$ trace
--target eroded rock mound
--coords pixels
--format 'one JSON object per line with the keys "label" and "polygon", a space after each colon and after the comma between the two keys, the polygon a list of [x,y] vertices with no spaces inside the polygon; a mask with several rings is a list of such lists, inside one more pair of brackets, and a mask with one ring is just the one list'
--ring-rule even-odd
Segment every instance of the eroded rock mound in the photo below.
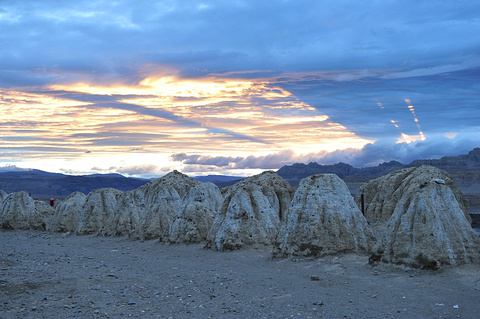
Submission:
{"label": "eroded rock mound", "polygon": [[209,183],[205,184],[194,180],[181,173],[174,171],[133,191],[124,192],[110,188],[105,188],[94,190],[86,196],[81,193],[74,193],[58,205],[50,230],[64,232],[72,232],[78,234],[98,234],[110,236],[130,236],[134,238],[143,240],[157,238],[163,241],[178,242],[194,242],[205,240],[217,209],[223,198],[218,187]]}
{"label": "eroded rock mound", "polygon": [[15,229],[26,230],[30,229],[41,230],[45,230],[50,217],[54,214],[54,209],[45,202],[33,200],[25,190],[20,192],[14,193],[3,196],[3,198],[0,210],[0,224],[2,228],[9,229]]}
{"label": "eroded rock mound", "polygon": [[173,171],[163,177],[149,183],[139,188],[135,191],[137,196],[137,205],[145,205],[144,215],[141,215],[134,233],[135,238],[146,239],[158,238],[162,240],[167,240],[170,234],[168,234],[170,226],[178,212],[183,209],[183,198],[193,186],[200,183],[177,171]]}
{"label": "eroded rock mound", "polygon": [[320,174],[305,178],[301,181],[293,199],[285,220],[277,237],[272,254],[274,258],[290,256],[320,256],[348,252],[367,253],[374,243],[374,237],[368,226],[367,222],[356,205],[346,185],[336,174]]}
{"label": "eroded rock mound", "polygon": [[4,201],[2,200],[7,197],[8,194],[4,191],[2,190],[0,190],[0,203]]}
{"label": "eroded rock mound", "polygon": [[289,206],[295,190],[282,178],[272,171],[267,172],[247,178],[230,187],[224,196],[224,200],[219,212],[215,219],[207,240],[207,247],[219,250],[229,250],[238,249],[246,245],[271,245],[274,241],[279,229],[281,221]]}
{"label": "eroded rock mound", "polygon": [[388,218],[385,229],[382,233],[370,259],[371,262],[380,261],[397,264],[403,264],[418,268],[436,269],[448,265],[456,265],[472,262],[480,262],[480,239],[471,226],[465,215],[466,208],[460,192],[454,187],[453,182],[446,173],[430,166],[423,166],[416,168],[411,168],[390,174],[382,178],[372,181],[372,185],[366,185],[361,188],[369,204],[365,210],[365,214],[372,220],[380,224]]}
{"label": "eroded rock mound", "polygon": [[361,186],[356,198],[356,202],[368,221],[372,223],[385,222],[389,220],[398,204],[401,199],[410,198],[420,189],[429,183],[436,180],[436,183],[442,183],[451,189],[466,219],[471,223],[471,219],[469,213],[468,203],[463,197],[462,193],[455,185],[454,180],[447,172],[431,166],[422,166],[416,167],[408,168],[393,172],[389,174],[370,181]]}
{"label": "eroded rock mound", "polygon": [[218,187],[211,183],[198,183],[190,189],[188,193],[184,195],[182,209],[178,211],[172,224],[169,229],[169,242],[174,243],[192,243],[204,241],[207,237],[212,225],[215,216],[223,201],[223,197]]}
{"label": "eroded rock mound", "polygon": [[54,215],[52,218],[50,226],[48,229],[49,231],[58,232],[67,232],[79,234],[83,228],[84,216],[84,212],[83,207],[85,203],[86,199],[86,195],[80,192],[74,192],[56,206]]}
{"label": "eroded rock mound", "polygon": [[123,192],[112,188],[100,188],[102,189],[97,189],[89,193],[86,198],[83,207],[83,212],[82,221],[78,233],[81,234],[98,234],[106,227],[107,221],[110,217],[112,215],[116,213],[116,205],[118,198],[122,196]]}

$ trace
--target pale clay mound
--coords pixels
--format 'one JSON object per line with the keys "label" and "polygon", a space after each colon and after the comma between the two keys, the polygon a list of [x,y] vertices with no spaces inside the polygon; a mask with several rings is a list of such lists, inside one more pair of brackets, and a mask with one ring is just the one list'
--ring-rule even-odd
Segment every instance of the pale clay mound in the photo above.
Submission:
{"label": "pale clay mound", "polygon": [[52,218],[49,225],[48,230],[55,232],[69,232],[77,234],[81,234],[81,228],[83,228],[83,218],[84,214],[83,209],[86,199],[86,195],[80,192],[74,192],[68,196],[65,200],[57,204],[56,203],[55,213]]}
{"label": "pale clay mound", "polygon": [[17,229],[26,230],[30,229],[41,230],[46,230],[46,220],[54,214],[54,208],[47,203],[46,202],[34,200],[24,191],[8,194],[2,191],[0,195],[2,199],[2,203],[0,209],[0,227],[6,229]]}
{"label": "pale clay mound", "polygon": [[272,245],[278,232],[281,223],[288,208],[294,193],[294,190],[288,182],[272,171],[267,172],[247,178],[239,182],[228,189],[223,198],[225,198],[208,236],[206,247],[218,250],[231,250],[253,245]]}
{"label": "pale clay mound", "polygon": [[386,223],[371,257],[370,262],[380,261],[397,264],[404,264],[413,267],[435,269],[448,265],[456,265],[473,262],[480,262],[480,239],[471,226],[465,215],[465,205],[461,199],[461,193],[456,189],[446,173],[428,165],[415,168],[398,171],[367,183],[361,189],[366,202],[365,214],[367,218],[381,226]]}
{"label": "pale clay mound", "polygon": [[6,198],[8,194],[4,191],[2,190],[0,190],[0,202],[3,202],[4,198]]}
{"label": "pale clay mound", "polygon": [[336,174],[319,174],[302,179],[290,206],[286,214],[286,218],[279,233],[272,253],[272,257],[301,256],[321,256],[346,252],[367,253],[375,242],[373,234],[369,228],[366,220],[356,205],[346,185]]}
{"label": "pale clay mound", "polygon": [[388,221],[401,198],[413,196],[417,190],[435,179],[444,181],[446,186],[451,189],[467,220],[471,223],[471,219],[469,213],[468,201],[465,200],[460,190],[455,186],[454,179],[446,172],[432,166],[427,166],[423,166],[408,168],[393,172],[389,174],[364,183],[360,188],[355,200],[358,206],[362,211],[362,193],[363,195],[363,211],[367,220],[371,223],[382,222]]}
{"label": "pale clay mound", "polygon": [[218,188],[210,183],[201,183],[175,171],[132,191],[124,192],[109,188],[94,190],[86,196],[78,192],[71,195],[58,205],[49,229],[53,231],[68,232],[79,234],[99,234],[113,236],[128,236],[138,239],[157,239],[174,243],[186,242],[184,243],[197,242],[205,240],[215,214],[223,198]]}
{"label": "pale clay mound", "polygon": [[[7,229],[30,229],[77,234],[95,234],[111,236],[126,236],[137,239],[157,239],[172,243],[196,243],[206,241],[206,246],[218,250],[229,250],[249,246],[274,246],[272,257],[297,256],[319,256],[344,252],[363,253],[372,250],[371,260],[434,269],[447,265],[456,265],[472,262],[480,262],[480,240],[467,221],[468,205],[447,173],[432,167],[423,167],[405,169],[366,183],[362,188],[365,215],[377,232],[378,243],[371,249],[374,240],[365,219],[355,205],[344,183],[334,175],[311,176],[303,181],[296,193],[285,180],[273,172],[266,172],[246,179],[227,189],[224,198],[216,185],[196,181],[176,171],[132,191],[124,192],[109,188],[95,190],[87,195],[77,192],[72,194],[53,209],[47,202],[33,200],[26,192],[7,194],[0,190],[0,227]],[[360,195],[356,201],[361,205]]]}

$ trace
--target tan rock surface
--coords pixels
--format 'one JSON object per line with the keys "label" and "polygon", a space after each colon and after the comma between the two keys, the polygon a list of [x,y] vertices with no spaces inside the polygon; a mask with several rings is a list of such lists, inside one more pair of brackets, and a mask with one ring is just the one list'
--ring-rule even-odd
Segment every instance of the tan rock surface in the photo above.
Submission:
{"label": "tan rock surface", "polygon": [[174,171],[133,191],[125,192],[110,188],[105,188],[94,190],[86,196],[81,193],[74,193],[58,205],[55,215],[49,228],[51,231],[70,232],[78,234],[98,234],[110,236],[128,236],[143,240],[158,238],[163,241],[178,242],[194,242],[205,240],[217,209],[223,199],[218,187],[210,183],[205,184],[194,180],[181,173]]}
{"label": "tan rock surface", "polygon": [[378,233],[379,241],[371,258],[371,262],[380,261],[397,264],[401,264],[421,268],[436,269],[449,265],[456,265],[480,261],[480,239],[471,226],[465,215],[466,207],[462,199],[461,192],[454,186],[453,182],[445,172],[430,166],[422,166],[417,168],[406,169],[395,172],[366,184],[361,189],[364,195],[366,205],[365,214],[376,225],[380,226],[382,231]]}
{"label": "tan rock surface", "polygon": [[2,190],[0,190],[0,202],[3,201],[4,198],[7,197],[8,194],[4,191]]}
{"label": "tan rock surface", "polygon": [[197,243],[206,240],[214,219],[223,201],[223,197],[218,187],[211,183],[198,183],[190,189],[183,199],[183,208],[178,211],[169,229],[169,237],[168,241],[172,243]]}
{"label": "tan rock surface", "polygon": [[356,197],[356,202],[362,211],[362,193],[364,200],[363,210],[368,221],[372,223],[388,221],[401,198],[405,196],[410,197],[414,195],[415,191],[419,189],[435,179],[444,181],[446,186],[451,189],[459,205],[468,221],[472,222],[468,212],[468,202],[464,199],[460,190],[455,186],[454,179],[446,172],[432,166],[427,166],[423,166],[408,168],[393,172],[389,174],[367,182],[362,185]]}
{"label": "tan rock surface", "polygon": [[336,174],[319,174],[303,179],[295,193],[291,206],[288,210],[286,218],[279,233],[272,253],[272,257],[301,256],[320,256],[348,252],[367,253],[374,242],[374,237],[367,224],[366,220],[357,207],[346,185]]}
{"label": "tan rock surface", "polygon": [[18,229],[25,230],[32,229],[45,230],[49,219],[54,213],[54,209],[45,202],[36,201],[31,198],[26,191],[20,191],[22,192],[12,193],[4,196],[0,208],[0,222],[1,228],[10,229]]}
{"label": "tan rock surface", "polygon": [[55,212],[53,216],[49,227],[48,228],[49,231],[58,232],[68,232],[76,234],[80,234],[80,228],[82,227],[84,216],[83,206],[84,206],[86,199],[86,195],[80,192],[75,192],[70,194],[66,199],[56,205]]}
{"label": "tan rock surface", "polygon": [[248,245],[272,245],[280,227],[280,223],[289,206],[294,190],[285,180],[275,173],[271,171],[266,172],[247,178],[239,182],[228,189],[224,196],[224,200],[219,212],[215,219],[207,240],[207,247],[219,250],[227,250],[238,249]]}

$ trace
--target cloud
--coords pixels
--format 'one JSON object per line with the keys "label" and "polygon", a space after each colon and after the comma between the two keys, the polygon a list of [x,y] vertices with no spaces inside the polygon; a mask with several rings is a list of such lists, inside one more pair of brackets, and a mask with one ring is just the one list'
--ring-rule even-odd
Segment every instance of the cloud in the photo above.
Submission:
{"label": "cloud", "polygon": [[15,165],[7,164],[8,165],[0,166],[0,172],[5,172],[22,171],[30,171],[31,169],[22,168]]}
{"label": "cloud", "polygon": [[210,1],[207,8],[202,1],[141,2],[124,0],[112,2],[79,1],[59,3],[54,1],[22,1],[21,5],[14,1],[3,1],[0,28],[4,31],[1,36],[0,69],[4,72],[3,83],[31,84],[33,79],[40,82],[70,81],[81,78],[95,79],[103,81],[121,81],[137,77],[144,65],[149,64],[176,68],[183,76],[196,77],[216,73],[262,70],[282,72],[373,69],[383,68],[407,70],[431,67],[433,59],[449,65],[455,59],[478,51],[478,43],[475,36],[480,28],[474,12],[480,11],[480,5],[475,1],[465,1],[460,5],[455,1],[420,3],[416,1],[358,3],[336,1],[308,1],[254,2]]}
{"label": "cloud", "polygon": [[156,165],[152,164],[140,164],[138,165],[114,166],[107,167],[103,167],[95,166],[90,169],[94,172],[107,173],[117,173],[132,176],[137,176],[135,175],[143,176],[158,175],[164,171]]}
{"label": "cloud", "polygon": [[290,163],[294,156],[294,152],[291,150],[286,150],[273,154],[262,156],[233,157],[217,156],[188,155],[184,153],[173,154],[171,157],[172,161],[181,162],[188,165],[201,165],[237,169],[269,169],[284,165],[284,163]]}
{"label": "cloud", "polygon": [[141,165],[137,165],[120,167],[115,169],[115,171],[121,174],[134,175],[158,175],[160,171],[159,167],[157,165],[151,164],[145,164]]}
{"label": "cloud", "polygon": [[[107,156],[131,152],[202,155],[198,158],[185,158],[191,167],[273,167],[296,160],[349,159],[361,165],[392,156],[391,152],[400,152],[405,160],[409,157],[405,152],[416,154],[427,146],[413,148],[394,144],[402,134],[412,136],[418,133],[419,124],[429,142],[446,133],[459,133],[451,142],[478,128],[480,46],[478,40],[480,3],[476,1],[435,1],[427,3],[413,0],[364,2],[340,1],[195,1],[140,1],[128,0],[95,2],[83,0],[66,2],[26,0],[22,1],[4,0],[0,6],[0,83],[1,157],[19,161],[25,157],[70,158],[86,151]],[[416,123],[404,102],[410,98],[416,110]],[[373,145],[358,151],[359,146],[369,143]],[[349,150],[332,152],[338,147]],[[295,154],[311,154],[306,158]]]}
{"label": "cloud", "polygon": [[303,163],[316,162],[323,165],[329,165],[341,162],[347,163],[355,167],[362,167],[375,166],[381,163],[395,160],[407,165],[415,159],[436,159],[445,156],[454,156],[467,153],[474,148],[480,146],[474,136],[468,136],[449,138],[442,136],[438,136],[429,140],[406,143],[397,143],[393,140],[380,140],[374,143],[370,143],[359,149],[347,149],[328,152],[322,152],[303,154],[296,154],[290,150],[286,150],[276,153],[263,156],[234,157],[191,155],[183,153],[171,155],[171,160],[181,162],[186,165],[188,170],[206,171],[202,166],[208,167],[207,171],[233,169],[278,169],[283,166],[295,163]]}
{"label": "cloud", "polygon": [[380,77],[386,79],[392,79],[407,78],[423,76],[428,76],[465,70],[478,68],[480,65],[480,59],[478,56],[474,58],[470,56],[464,58],[461,62],[457,64],[453,64],[439,65],[423,68],[413,69],[406,71],[387,74]]}

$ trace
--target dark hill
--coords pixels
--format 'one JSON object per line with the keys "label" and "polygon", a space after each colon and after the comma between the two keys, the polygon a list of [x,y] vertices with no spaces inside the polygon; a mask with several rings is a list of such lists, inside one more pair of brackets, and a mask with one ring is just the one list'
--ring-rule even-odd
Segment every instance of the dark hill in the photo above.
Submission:
{"label": "dark hill", "polygon": [[100,174],[77,176],[46,172],[39,170],[31,170],[23,171],[14,171],[0,172],[0,189],[7,193],[11,193],[25,190],[35,198],[44,199],[51,197],[62,198],[67,196],[76,191],[82,192],[86,194],[98,188],[112,187],[124,191],[132,190],[147,183],[149,180],[145,179],[131,178],[125,177],[119,174]]}
{"label": "dark hill", "polygon": [[230,186],[242,180],[244,178],[242,177],[235,176],[215,175],[210,175],[206,176],[200,176],[194,177],[192,178],[201,182],[210,182],[216,185],[220,188],[227,187],[225,186]]}
{"label": "dark hill", "polygon": [[408,167],[424,165],[429,165],[434,166],[441,169],[448,170],[449,168],[453,169],[468,168],[480,168],[480,148],[475,148],[466,155],[462,155],[454,157],[448,156],[443,157],[440,159],[433,159],[415,160],[407,166],[410,166]]}
{"label": "dark hill", "polygon": [[415,167],[423,165],[430,165],[451,172],[456,172],[462,169],[480,169],[480,148],[475,148],[466,155],[462,155],[454,157],[446,156],[439,159],[423,159],[415,160],[409,164],[405,165],[399,162],[395,161],[386,162],[374,167],[355,168],[350,165],[341,162],[333,165],[320,165],[316,163],[302,164],[298,163],[284,166],[277,171],[279,175],[288,180],[300,180],[311,175],[318,174],[332,173],[337,175],[341,178],[359,178],[361,177],[370,179],[375,178],[406,167]]}

